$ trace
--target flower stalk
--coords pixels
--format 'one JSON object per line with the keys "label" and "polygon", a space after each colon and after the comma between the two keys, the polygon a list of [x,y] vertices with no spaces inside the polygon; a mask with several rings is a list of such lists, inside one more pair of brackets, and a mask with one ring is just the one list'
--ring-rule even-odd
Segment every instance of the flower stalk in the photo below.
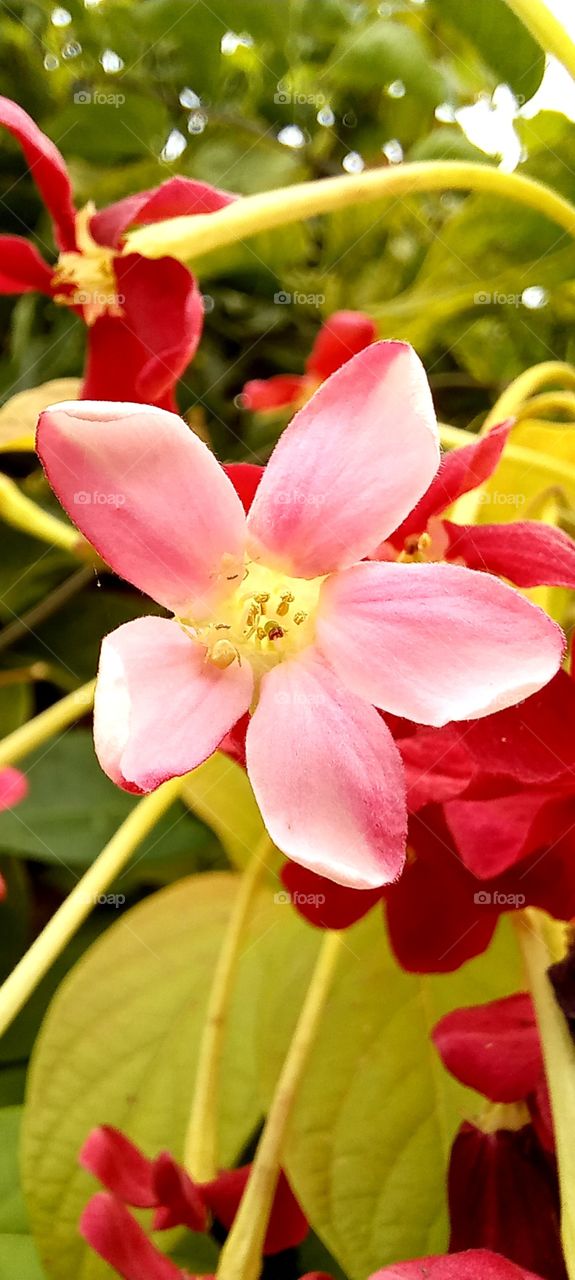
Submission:
{"label": "flower stalk", "polygon": [[237,896],[214,974],[200,1046],[194,1094],[189,1125],[184,1147],[184,1164],[193,1180],[207,1183],[218,1175],[218,1108],[222,1053],[238,964],[250,916],[258,890],[269,864],[270,855],[274,846],[265,832],[241,877]]}
{"label": "flower stalk", "polygon": [[535,1007],[543,1050],[553,1115],[562,1207],[561,1224],[564,1255],[569,1280],[575,1280],[575,1209],[573,1203],[573,1188],[575,1184],[575,1148],[572,1137],[575,1127],[575,1046],[547,975],[549,964],[564,958],[567,942],[567,926],[552,919],[540,911],[530,908],[518,914],[516,925],[524,962]]}
{"label": "flower stalk", "polygon": [[83,541],[75,529],[44,510],[22,492],[16,483],[6,475],[0,474],[0,517],[8,524],[30,535],[70,553],[76,555]]}
{"label": "flower stalk", "polygon": [[134,851],[180,794],[182,779],[173,779],[139,802],[39,935],[0,989],[0,1035],[5,1032],[50,968],[91,912],[98,901],[125,867]]}
{"label": "flower stalk", "polygon": [[567,390],[575,391],[575,368],[566,362],[554,361],[545,361],[526,370],[507,386],[488,414],[481,428],[481,434],[485,434],[491,427],[521,412],[526,403],[544,387],[551,383],[557,383]]}
{"label": "flower stalk", "polygon": [[575,238],[575,207],[549,187],[523,175],[502,172],[487,165],[470,162],[448,161],[406,163],[396,167],[383,167],[362,173],[307,182],[247,196],[209,214],[179,217],[134,229],[125,238],[125,253],[140,253],[150,259],[168,255],[186,262],[264,231],[277,228],[319,215],[338,211],[351,206],[386,199],[399,199],[423,193],[457,190],[479,192],[516,201],[540,212]]}
{"label": "flower stalk", "polygon": [[293,1038],[284,1063],[254,1160],[249,1180],[235,1221],[220,1256],[217,1280],[257,1280],[261,1273],[263,1246],[285,1148],[287,1133],[297,1095],[316,1039],[321,1021],[331,990],[343,943],[342,933],[329,932],[325,937]]}
{"label": "flower stalk", "polygon": [[0,743],[0,768],[13,764],[54,736],[91,711],[93,705],[95,686],[94,679],[61,699],[43,712],[5,737]]}

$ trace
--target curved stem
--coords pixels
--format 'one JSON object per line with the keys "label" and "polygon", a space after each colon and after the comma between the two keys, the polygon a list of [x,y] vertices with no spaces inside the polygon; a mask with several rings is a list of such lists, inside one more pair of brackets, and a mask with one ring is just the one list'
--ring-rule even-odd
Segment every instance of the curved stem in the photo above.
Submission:
{"label": "curved stem", "polygon": [[5,737],[0,743],[0,768],[13,764],[47,740],[66,728],[76,720],[80,719],[92,709],[96,681],[92,680],[58,701],[52,706]]}
{"label": "curved stem", "polygon": [[575,368],[566,362],[554,361],[547,361],[534,366],[521,373],[502,393],[488,414],[481,428],[481,434],[485,434],[491,427],[517,414],[527,400],[536,394],[540,388],[551,383],[559,383],[571,390],[575,390]]}
{"label": "curved stem", "polygon": [[175,800],[181,790],[182,780],[178,778],[163,784],[157,791],[140,801],[96,860],[83,876],[20,961],[0,989],[0,1035],[6,1030],[57,958],[125,866],[134,851]]}
{"label": "curved stem", "polygon": [[477,163],[452,161],[431,161],[410,163],[371,170],[358,175],[347,175],[307,182],[243,197],[214,213],[181,217],[135,229],[126,236],[124,249],[128,253],[137,252],[151,258],[170,255],[185,262],[218,248],[240,241],[261,231],[277,228],[315,216],[378,200],[397,199],[421,193],[454,189],[486,193],[516,201],[540,212],[575,237],[575,207],[549,187],[523,175],[504,173],[490,166]]}
{"label": "curved stem", "polygon": [[191,1115],[185,1142],[184,1164],[193,1179],[204,1183],[216,1177],[219,1170],[218,1159],[218,1111],[221,1059],[231,999],[245,935],[251,912],[258,889],[269,864],[269,856],[274,846],[265,832],[241,877],[237,896],[214,974],[200,1046]]}
{"label": "curved stem", "polygon": [[564,957],[568,938],[567,926],[552,919],[540,911],[531,908],[519,913],[515,922],[538,1022],[552,1107],[560,1184],[562,1241],[569,1280],[575,1280],[575,1207],[573,1197],[575,1182],[575,1145],[572,1140],[575,1129],[575,1048],[564,1016],[556,1001],[546,972],[550,964]]}
{"label": "curved stem", "polygon": [[516,14],[545,51],[555,56],[575,80],[575,44],[568,34],[563,23],[553,14],[542,0],[506,0],[509,7]]}
{"label": "curved stem", "polygon": [[218,1280],[258,1280],[261,1271],[263,1247],[284,1151],[287,1132],[297,1094],[316,1038],[321,1020],[331,989],[343,942],[342,933],[328,933],[324,939],[303,1007],[280,1076],[254,1160],[247,1186],[230,1233],[221,1253],[217,1276]]}
{"label": "curved stem", "polygon": [[0,474],[0,517],[9,524],[36,538],[74,554],[78,554],[84,542],[77,530],[44,510],[22,492],[16,483],[4,474]]}
{"label": "curved stem", "polygon": [[[575,394],[571,391],[561,390],[559,391],[551,391],[535,395],[524,402],[517,411],[518,420],[532,416],[539,417],[551,418],[553,414],[569,415],[575,419]],[[569,421],[566,425],[573,425]]]}

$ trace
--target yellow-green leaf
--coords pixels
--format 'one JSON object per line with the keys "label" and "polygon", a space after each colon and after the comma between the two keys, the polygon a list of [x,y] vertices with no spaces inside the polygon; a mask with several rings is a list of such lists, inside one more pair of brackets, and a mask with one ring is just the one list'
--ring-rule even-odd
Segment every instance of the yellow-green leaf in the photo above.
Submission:
{"label": "yellow-green leaf", "polygon": [[51,404],[78,398],[81,383],[79,378],[61,378],[49,381],[37,387],[25,389],[11,397],[0,409],[0,451],[33,451],[37,420],[40,413]]}

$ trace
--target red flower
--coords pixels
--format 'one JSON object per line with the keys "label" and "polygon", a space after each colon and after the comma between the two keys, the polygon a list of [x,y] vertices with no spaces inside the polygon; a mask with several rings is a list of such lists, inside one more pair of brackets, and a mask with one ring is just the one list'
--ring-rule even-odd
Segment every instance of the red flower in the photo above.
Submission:
{"label": "red flower", "polygon": [[128,197],[96,213],[90,204],[76,214],[68,171],[60,152],[21,107],[8,99],[0,97],[0,122],[18,141],[51,218],[60,256],[55,268],[47,264],[30,241],[14,235],[0,237],[0,293],[42,292],[80,312],[89,328],[87,365],[82,392],[84,398],[143,402],[174,410],[174,386],[198,348],[203,320],[201,296],[194,277],[183,264],[167,256],[153,261],[138,254],[121,254],[122,236],[130,226],[147,224],[177,216],[213,212],[228,204],[235,197],[204,184],[178,176],[152,189]]}
{"label": "red flower", "polygon": [[[195,1183],[167,1151],[150,1160],[118,1130],[103,1125],[90,1134],[80,1154],[80,1163],[102,1183],[110,1194],[97,1194],[89,1203],[82,1218],[81,1229],[91,1246],[127,1280],[168,1280],[183,1273],[152,1245],[146,1234],[128,1212],[126,1206],[154,1210],[152,1230],[164,1230],[180,1225],[197,1232],[207,1232],[213,1219],[226,1230],[231,1228],[249,1176],[250,1165],[220,1173],[216,1179],[206,1183]],[[308,1224],[282,1170],[277,1188],[264,1245],[264,1254],[272,1255],[300,1244],[308,1234]]]}
{"label": "red flower", "polygon": [[428,1257],[391,1265],[373,1274],[369,1280],[541,1280],[531,1271],[527,1271],[488,1249],[473,1249],[462,1253]]}
{"label": "red flower", "polygon": [[297,407],[308,399],[319,384],[365,347],[375,341],[377,335],[376,326],[370,317],[364,313],[348,310],[342,310],[332,314],[320,329],[302,375],[278,375],[268,379],[248,381],[243,388],[242,399],[244,408],[257,412],[271,412],[293,405]]}
{"label": "red flower", "polygon": [[485,570],[508,579],[523,588],[544,584],[575,588],[575,544],[564,532],[538,521],[515,521],[503,524],[459,525],[443,518],[443,514],[458,498],[482,484],[495,471],[513,423],[510,419],[468,445],[445,454],[439,469],[427,491],[405,521],[374,553],[374,558],[385,559],[400,557],[405,560],[442,560],[463,564],[472,569]]}
{"label": "red flower", "polygon": [[520,994],[484,1005],[454,1011],[439,1021],[432,1037],[447,1069],[463,1083],[483,1093],[495,1106],[489,1106],[475,1124],[463,1123],[452,1145],[448,1182],[451,1225],[450,1252],[479,1247],[492,1248],[522,1266],[530,1268],[548,1280],[566,1280],[559,1225],[559,1192],[551,1117],[538,1032],[530,996]]}

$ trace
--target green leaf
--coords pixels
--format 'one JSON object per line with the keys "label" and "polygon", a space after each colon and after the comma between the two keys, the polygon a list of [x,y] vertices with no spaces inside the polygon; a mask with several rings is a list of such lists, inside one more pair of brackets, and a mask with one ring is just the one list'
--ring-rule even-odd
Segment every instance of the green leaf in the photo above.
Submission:
{"label": "green leaf", "polygon": [[[428,1036],[434,1024],[447,1009],[503,995],[520,984],[520,969],[510,930],[502,930],[489,952],[450,976],[412,976],[399,969],[386,943],[379,909],[347,933],[344,952],[291,1124],[286,1167],[297,1195],[317,1234],[352,1280],[359,1280],[395,1260],[446,1251],[447,1219],[444,1175],[451,1141],[463,1115],[473,1106],[473,1097],[445,1072]],[[320,940],[287,910],[284,928],[273,933],[266,956],[266,940],[261,944],[265,982],[260,992],[259,1060],[265,1094],[270,1099]]]}
{"label": "green leaf", "polygon": [[215,831],[233,865],[243,869],[265,832],[265,828],[246,771],[229,757],[218,751],[194,771],[184,784],[182,795],[184,801],[195,814]]}
{"label": "green leaf", "polygon": [[0,1233],[25,1234],[28,1230],[26,1209],[20,1186],[18,1154],[21,1118],[21,1108],[17,1106],[0,1108]]}
{"label": "green leaf", "polygon": [[0,1280],[46,1280],[46,1274],[41,1265],[34,1242],[30,1236],[9,1234],[0,1235]]}
{"label": "green leaf", "polygon": [[[48,750],[44,746],[28,757],[26,767],[29,780],[29,794],[15,810],[0,812],[0,847],[15,855],[31,858],[73,870],[84,868],[92,862],[137,803],[137,799],[120,790],[103,773],[95,757],[91,735],[88,730],[77,729],[54,740]],[[195,856],[204,842],[204,834],[180,803],[172,807],[143,843],[134,860],[139,880],[156,879],[170,859],[170,870],[183,874],[193,866]],[[134,873],[129,869],[121,877],[120,888],[134,881]]]}
{"label": "green leaf", "polygon": [[342,39],[336,47],[333,58],[326,68],[325,76],[335,84],[365,91],[380,89],[398,79],[402,81],[408,94],[413,94],[433,107],[445,100],[448,95],[447,83],[438,68],[430,61],[429,50],[424,40],[411,28],[401,23],[382,18],[358,31],[354,29]]}
{"label": "green leaf", "polygon": [[[121,1128],[150,1155],[168,1147],[180,1158],[189,1115],[199,1040],[211,977],[237,889],[237,876],[221,873],[191,878],[150,897],[124,916],[90,950],[60,988],[41,1031],[32,1060],[23,1135],[23,1180],[33,1234],[52,1280],[97,1280],[111,1274],[78,1237],[77,1220],[96,1183],[77,1166],[77,1154],[91,1127],[105,1122]],[[260,1111],[255,1085],[252,1026],[258,999],[253,984],[255,941],[269,929],[275,909],[266,894],[254,911],[246,951],[247,965],[241,967],[224,1056],[223,1077],[225,1084],[220,1127],[222,1162],[233,1163],[258,1122]]]}
{"label": "green leaf", "polygon": [[473,43],[479,52],[483,61],[495,74],[499,80],[509,85],[520,102],[532,97],[541,83],[545,67],[545,52],[519,19],[503,0],[482,0],[478,3],[463,3],[459,0],[432,0],[433,7],[438,15],[451,23]]}

